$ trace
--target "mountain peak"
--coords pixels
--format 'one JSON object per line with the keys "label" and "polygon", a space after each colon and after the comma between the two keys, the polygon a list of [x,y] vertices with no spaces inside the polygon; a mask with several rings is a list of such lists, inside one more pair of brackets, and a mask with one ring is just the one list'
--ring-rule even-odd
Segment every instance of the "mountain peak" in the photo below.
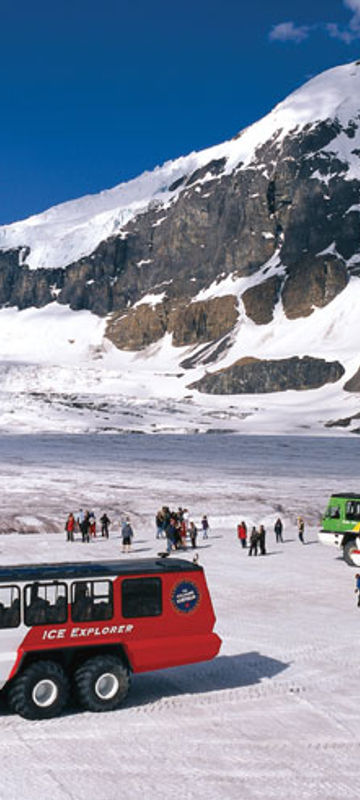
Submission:
{"label": "mountain peak", "polygon": [[[258,430],[258,417],[268,421],[277,407],[277,423],[284,431],[283,410],[286,403],[296,422],[289,421],[291,430],[308,430],[308,403],[312,404],[312,419],[321,431],[325,422],[357,432],[358,419],[360,254],[359,237],[360,134],[359,115],[360,64],[354,63],[332,69],[308,81],[237,138],[166,163],[112,189],[51,208],[42,214],[0,229],[0,297],[3,352],[0,383],[11,396],[31,385],[31,404],[54,404],[54,420],[58,413],[57,400],[45,393],[58,391],[60,407],[72,405],[75,386],[83,393],[104,392],[104,403],[85,402],[95,415],[92,425],[108,432],[111,417],[119,419],[117,407],[105,400],[106,394],[125,404],[121,420],[142,397],[174,398],[180,403],[178,417],[183,430],[184,403],[211,410],[211,420],[225,419],[238,430],[249,430],[249,417],[255,417],[252,430]],[[159,430],[153,416],[152,400],[149,406],[149,430]],[[74,400],[74,413],[83,414],[84,398]],[[208,426],[199,410],[197,431]]]}
{"label": "mountain peak", "polygon": [[295,124],[303,125],[317,121],[336,118],[342,123],[346,124],[353,115],[358,115],[360,108],[360,60],[329,69],[312,78],[298,89],[293,92],[283,101],[276,106],[272,113],[280,118],[284,116],[283,125],[289,114]]}
{"label": "mountain peak", "polygon": [[46,268],[62,268],[92,253],[101,241],[120,234],[129,221],[146,210],[152,201],[164,205],[172,201],[184,188],[184,179],[214,161],[224,160],[224,171],[229,174],[240,164],[245,168],[251,163],[257,149],[274,137],[279,145],[287,135],[294,131],[327,119],[336,120],[343,126],[360,115],[360,62],[356,61],[327,70],[313,78],[292,93],[263,118],[243,130],[233,139],[198,152],[194,152],[163,164],[152,171],[145,172],[136,178],[95,195],[90,195],[55,206],[42,213],[22,221],[0,227],[0,250],[28,247],[27,264],[31,269]]}

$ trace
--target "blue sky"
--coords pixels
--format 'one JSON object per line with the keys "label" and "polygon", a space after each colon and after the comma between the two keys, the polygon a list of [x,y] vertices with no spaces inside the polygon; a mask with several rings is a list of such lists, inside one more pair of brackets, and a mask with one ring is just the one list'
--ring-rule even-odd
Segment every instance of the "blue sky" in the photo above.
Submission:
{"label": "blue sky", "polygon": [[279,101],[313,75],[325,69],[360,57],[360,0],[273,0],[101,0],[62,0],[57,4],[44,0],[1,0],[2,32],[0,54],[1,90],[0,160],[0,224],[27,217],[57,203],[116,185],[171,158],[223,141],[268,112]]}

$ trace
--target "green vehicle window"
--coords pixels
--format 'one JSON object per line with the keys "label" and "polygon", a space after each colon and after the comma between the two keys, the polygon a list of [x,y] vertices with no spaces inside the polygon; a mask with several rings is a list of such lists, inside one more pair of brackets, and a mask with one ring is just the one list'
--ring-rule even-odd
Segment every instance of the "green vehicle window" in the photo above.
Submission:
{"label": "green vehicle window", "polygon": [[356,518],[356,513],[357,507],[355,502],[351,501],[349,501],[346,505],[346,514],[347,518],[351,520],[355,520]]}

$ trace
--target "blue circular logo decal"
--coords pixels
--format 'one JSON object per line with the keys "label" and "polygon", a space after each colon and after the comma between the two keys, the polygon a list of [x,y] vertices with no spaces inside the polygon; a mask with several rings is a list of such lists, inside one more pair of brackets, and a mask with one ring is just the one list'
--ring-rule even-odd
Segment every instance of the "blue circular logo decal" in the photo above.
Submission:
{"label": "blue circular logo decal", "polygon": [[195,610],[200,600],[200,594],[196,585],[187,581],[183,581],[175,587],[172,596],[172,602],[177,610],[184,613],[188,613]]}

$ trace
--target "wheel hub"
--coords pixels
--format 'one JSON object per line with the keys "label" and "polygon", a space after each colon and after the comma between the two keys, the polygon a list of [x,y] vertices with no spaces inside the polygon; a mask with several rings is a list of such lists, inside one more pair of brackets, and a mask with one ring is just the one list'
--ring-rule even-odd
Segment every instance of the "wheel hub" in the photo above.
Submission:
{"label": "wheel hub", "polygon": [[58,688],[56,683],[50,679],[46,678],[41,680],[37,682],[33,688],[32,693],[32,699],[36,706],[40,708],[47,708],[51,706],[56,700],[58,696]]}
{"label": "wheel hub", "polygon": [[95,684],[95,692],[99,699],[104,700],[109,700],[113,698],[116,694],[119,688],[119,682],[115,674],[108,672],[99,676]]}

